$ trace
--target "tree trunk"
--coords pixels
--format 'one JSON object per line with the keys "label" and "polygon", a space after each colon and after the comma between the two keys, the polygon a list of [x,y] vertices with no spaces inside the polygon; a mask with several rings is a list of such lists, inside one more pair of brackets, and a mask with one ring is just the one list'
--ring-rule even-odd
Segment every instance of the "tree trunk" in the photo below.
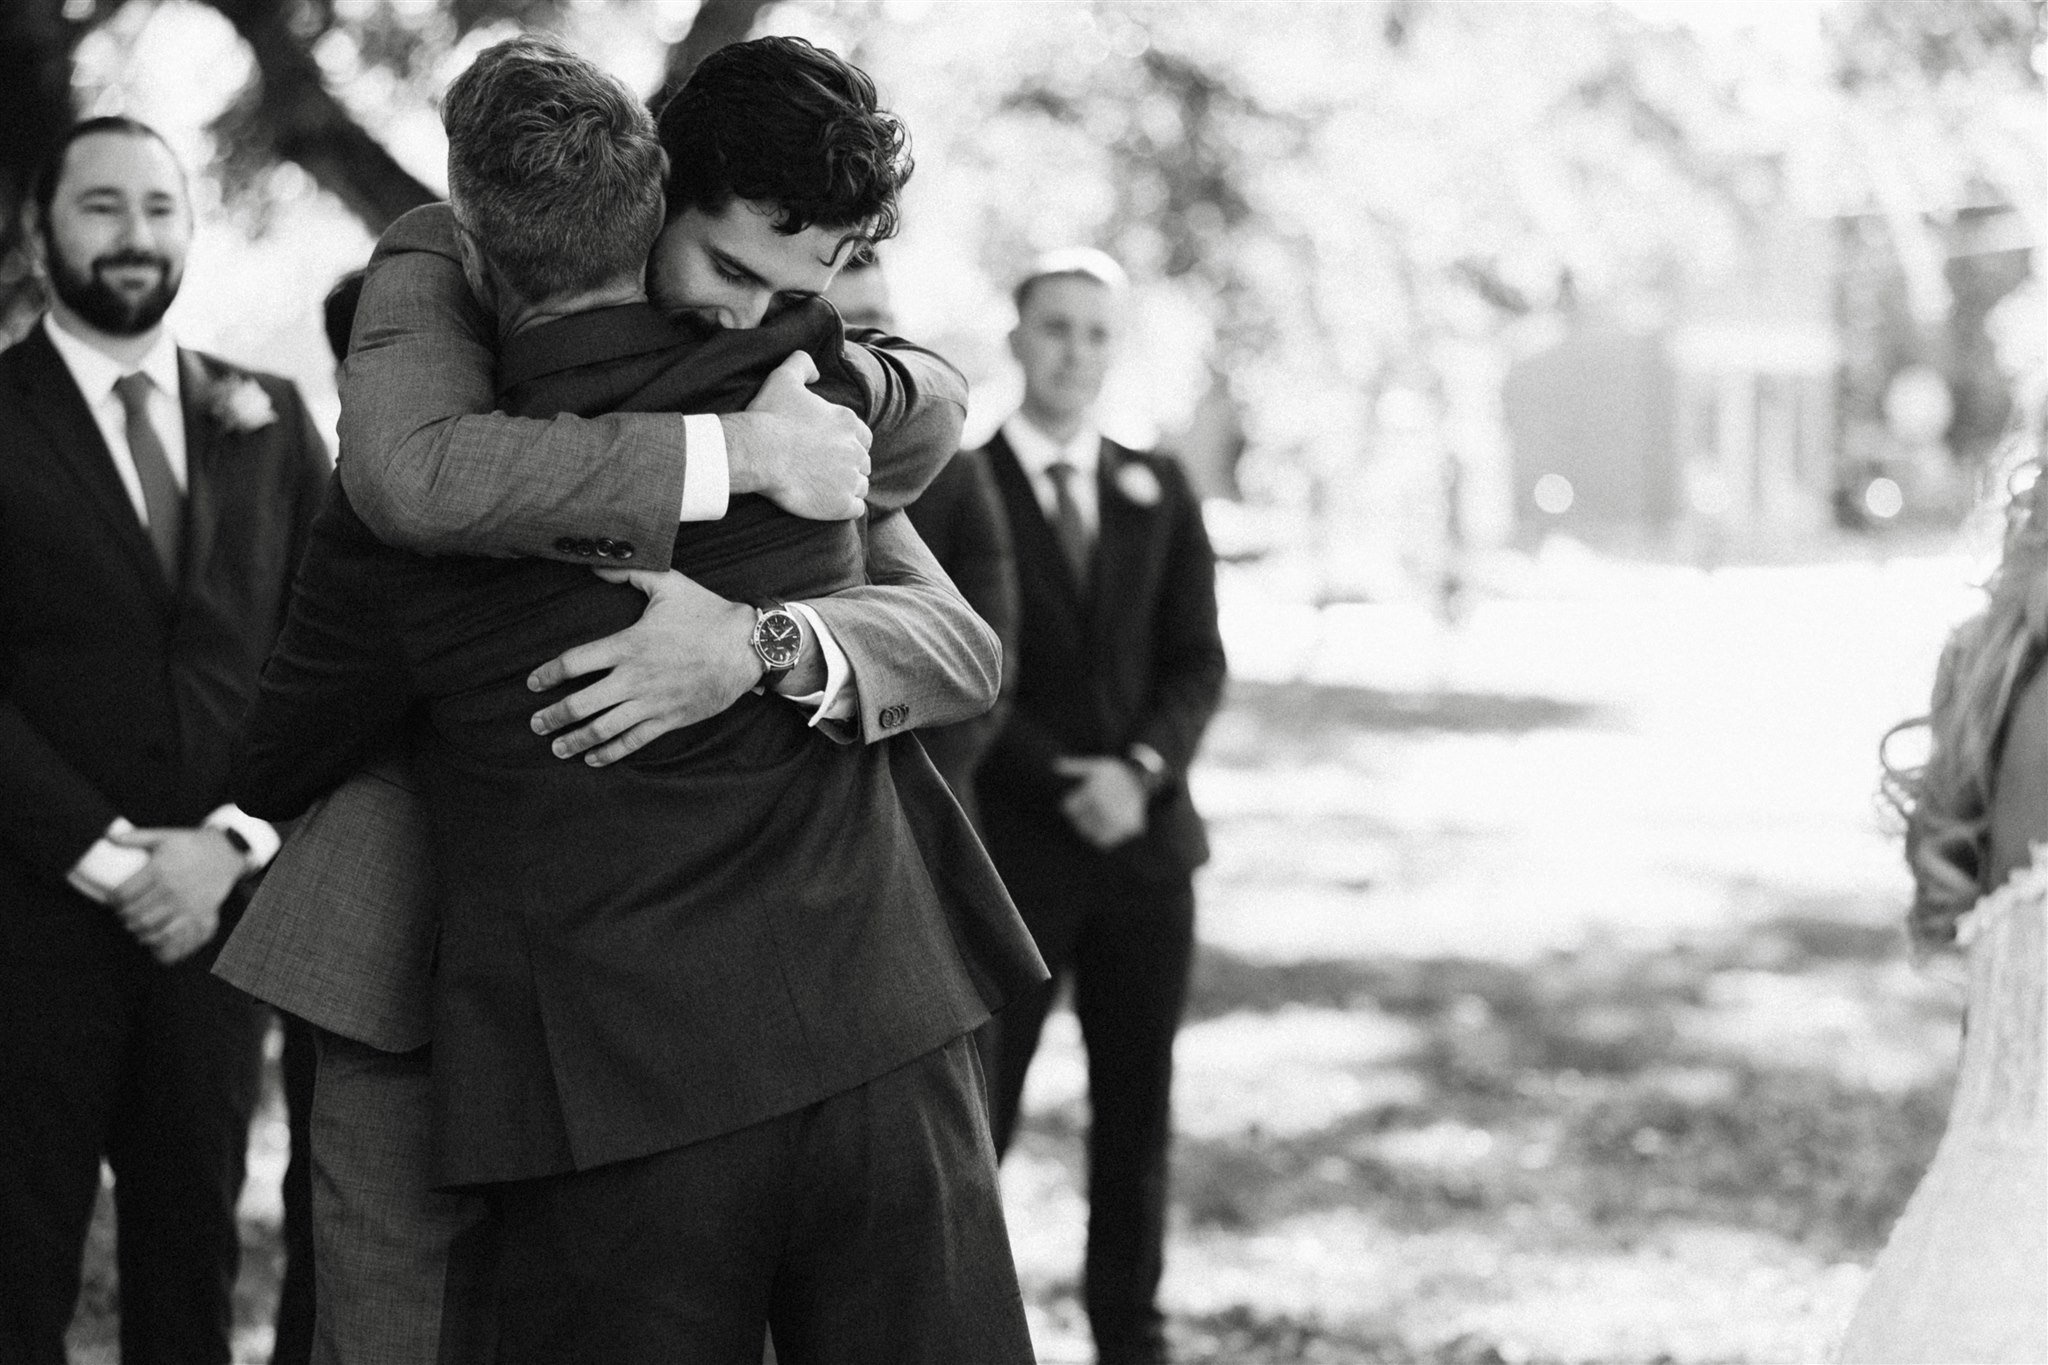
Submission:
{"label": "tree trunk", "polygon": [[22,232],[22,212],[35,172],[57,145],[74,116],[70,92],[70,54],[80,27],[65,23],[62,0],[10,0],[0,7],[0,128],[6,131],[0,139],[0,348],[13,344],[33,323],[44,305],[42,287],[32,274]]}
{"label": "tree trunk", "polygon": [[661,88],[649,102],[657,112],[682,84],[703,58],[720,47],[747,39],[760,12],[771,0],[702,0],[687,33],[669,49],[665,76]]}
{"label": "tree trunk", "polygon": [[388,151],[353,119],[328,88],[305,43],[292,32],[284,0],[206,0],[229,20],[252,51],[258,69],[257,88],[232,117],[236,135],[259,139],[275,157],[296,162],[359,217],[374,235],[408,210],[441,197],[398,164]]}

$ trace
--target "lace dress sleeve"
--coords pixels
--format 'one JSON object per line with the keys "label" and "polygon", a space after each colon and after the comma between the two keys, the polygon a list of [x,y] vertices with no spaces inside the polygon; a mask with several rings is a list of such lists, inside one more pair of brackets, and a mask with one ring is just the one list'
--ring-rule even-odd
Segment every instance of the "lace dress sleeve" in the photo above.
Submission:
{"label": "lace dress sleeve", "polygon": [[2044,932],[2044,907],[2048,907],[2048,842],[2034,845],[2031,864],[2016,870],[2003,886],[1979,900],[1958,925],[1959,943],[1968,951],[1970,972],[1968,1029],[1950,1125],[2010,1133],[2035,1130],[2040,1126],[2044,1083],[2044,964],[2048,960],[2048,932]]}

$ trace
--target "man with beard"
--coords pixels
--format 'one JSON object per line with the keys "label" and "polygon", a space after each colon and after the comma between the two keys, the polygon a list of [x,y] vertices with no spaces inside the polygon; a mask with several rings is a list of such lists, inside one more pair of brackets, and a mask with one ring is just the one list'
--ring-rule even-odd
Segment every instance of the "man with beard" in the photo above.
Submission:
{"label": "man with beard", "polygon": [[259,1070],[261,1009],[207,970],[255,875],[278,846],[276,832],[226,803],[230,743],[284,615],[290,576],[328,477],[327,454],[292,384],[177,347],[161,322],[180,285],[193,223],[183,170],[152,128],[124,117],[77,124],[32,188],[31,236],[55,297],[48,318],[0,358],[0,833],[0,1344],[10,1365],[61,1365],[103,1156],[115,1173],[122,1360],[130,1364],[227,1362],[238,1245],[235,1212]]}

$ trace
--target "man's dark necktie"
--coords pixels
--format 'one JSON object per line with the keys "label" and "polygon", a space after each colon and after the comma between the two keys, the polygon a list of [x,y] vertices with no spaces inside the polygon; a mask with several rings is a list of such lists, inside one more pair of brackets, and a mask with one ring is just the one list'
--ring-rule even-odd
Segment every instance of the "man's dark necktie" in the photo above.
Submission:
{"label": "man's dark necktie", "polygon": [[152,380],[140,371],[120,378],[113,387],[125,410],[127,441],[143,493],[149,532],[168,581],[175,589],[181,578],[183,501],[164,447],[146,409]]}
{"label": "man's dark necktie", "polygon": [[1088,529],[1072,490],[1072,481],[1080,473],[1074,465],[1063,459],[1050,464],[1046,469],[1055,489],[1055,505],[1052,524],[1076,584],[1085,590],[1090,580],[1092,547]]}

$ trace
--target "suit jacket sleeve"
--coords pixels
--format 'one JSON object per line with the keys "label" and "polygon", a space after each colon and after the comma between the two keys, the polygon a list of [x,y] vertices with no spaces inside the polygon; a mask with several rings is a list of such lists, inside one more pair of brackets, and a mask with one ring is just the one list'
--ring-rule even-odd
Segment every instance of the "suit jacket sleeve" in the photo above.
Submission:
{"label": "suit jacket sleeve", "polygon": [[231,776],[233,798],[243,810],[269,820],[292,819],[392,745],[401,731],[410,701],[407,670],[373,589],[343,551],[349,539],[368,535],[336,486],[315,522],[282,634],[263,671],[258,697],[245,721]]}
{"label": "suit jacket sleeve", "polygon": [[671,414],[621,414],[588,419],[565,415],[547,421],[495,415],[495,322],[476,301],[463,275],[451,216],[445,205],[432,205],[404,216],[387,231],[370,263],[341,384],[341,477],[363,521],[385,542],[419,552],[575,558],[555,545],[562,537],[606,537],[633,543],[640,561],[664,565],[671,556],[682,499],[684,459],[682,418]]}
{"label": "suit jacket sleeve", "polygon": [[[868,530],[868,568],[871,584],[805,603],[824,620],[851,663],[857,696],[859,736],[868,743],[908,728],[950,724],[984,714],[996,700],[1002,671],[1001,648],[994,633],[959,594],[901,511],[876,515]],[[883,723],[887,711],[894,723]]]}
{"label": "suit jacket sleeve", "polygon": [[13,860],[54,882],[60,882],[120,813],[63,755],[59,754],[13,702],[0,697],[0,840]]}
{"label": "suit jacket sleeve", "polygon": [[860,329],[846,347],[847,361],[868,391],[866,421],[874,435],[868,504],[875,513],[904,509],[922,493],[957,450],[966,408],[967,385],[964,378],[951,364],[933,352],[873,329]]}
{"label": "suit jacket sleeve", "polygon": [[1199,503],[1178,466],[1160,460],[1154,464],[1169,492],[1168,503],[1174,510],[1174,526],[1164,571],[1161,631],[1156,645],[1154,683],[1149,705],[1131,737],[1131,742],[1147,744],[1163,757],[1172,781],[1184,780],[1203,732],[1221,702],[1227,667],[1219,626],[1215,587],[1215,557],[1204,526]]}

